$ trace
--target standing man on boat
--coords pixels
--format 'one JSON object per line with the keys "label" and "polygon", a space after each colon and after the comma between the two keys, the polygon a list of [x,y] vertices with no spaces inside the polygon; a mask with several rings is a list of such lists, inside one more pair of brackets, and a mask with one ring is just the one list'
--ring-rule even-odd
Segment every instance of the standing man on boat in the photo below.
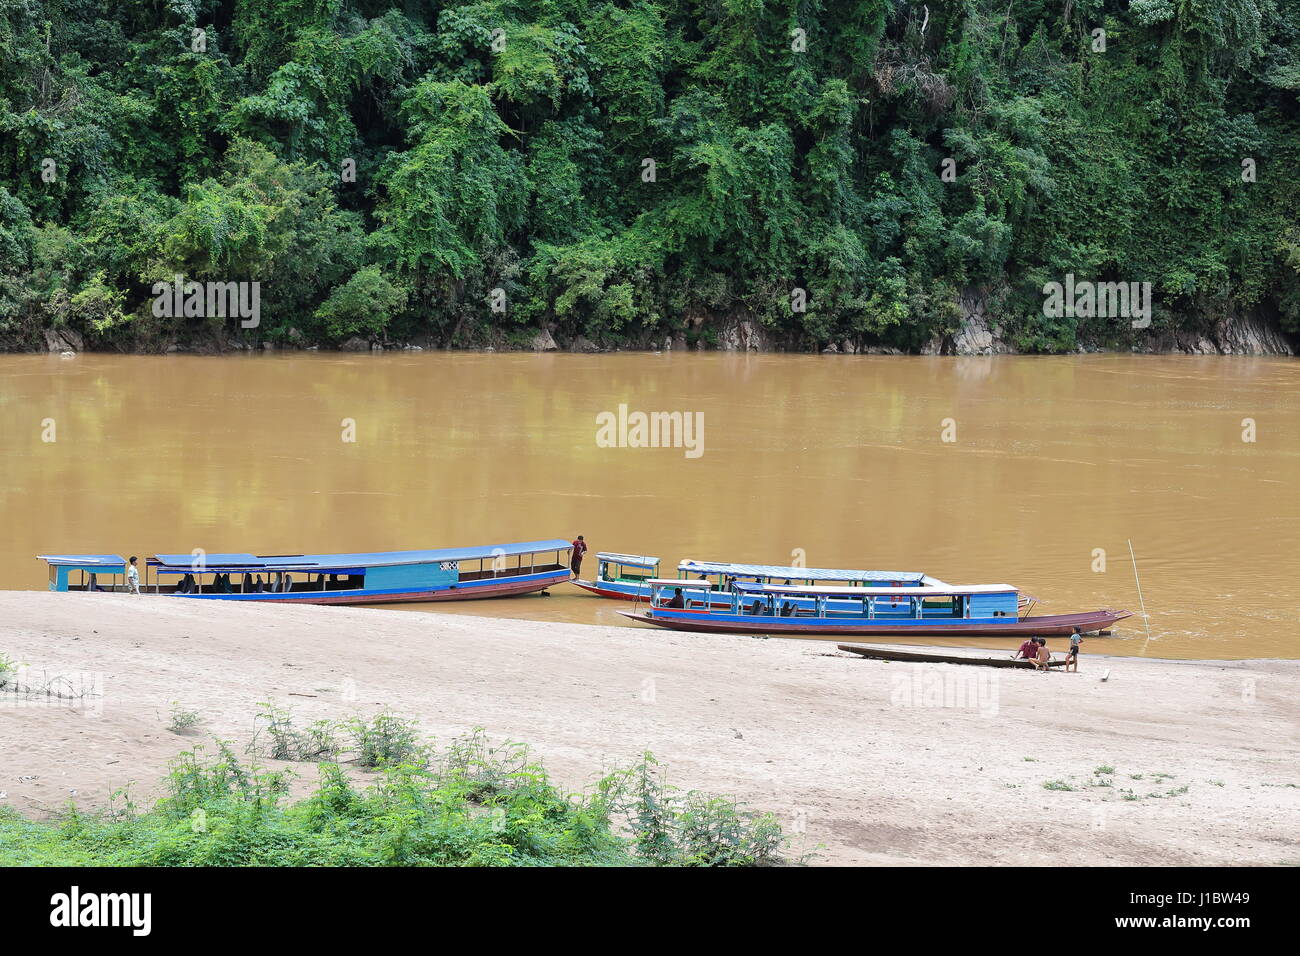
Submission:
{"label": "standing man on boat", "polygon": [[571,557],[571,570],[575,579],[579,577],[580,573],[580,568],[584,555],[588,549],[583,535],[578,535],[571,545],[572,550]]}
{"label": "standing man on boat", "polygon": [[140,592],[139,575],[137,565],[137,556],[131,556],[129,560],[129,565],[127,571],[127,580],[128,592],[139,596]]}

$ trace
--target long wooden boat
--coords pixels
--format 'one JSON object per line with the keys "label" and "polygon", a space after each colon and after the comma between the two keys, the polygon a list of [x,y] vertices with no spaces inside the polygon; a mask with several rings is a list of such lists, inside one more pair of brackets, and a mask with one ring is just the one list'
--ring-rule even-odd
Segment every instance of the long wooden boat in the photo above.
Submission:
{"label": "long wooden boat", "polygon": [[[1034,664],[1030,660],[1003,656],[979,656],[959,654],[945,654],[922,651],[909,651],[886,647],[840,644],[837,649],[871,659],[895,662],[930,663],[941,663],[1024,669],[1034,669]],[[1049,667],[1061,667],[1067,662],[1065,658],[1047,661]]]}
{"label": "long wooden boat", "polygon": [[[754,584],[845,585],[854,586],[943,588],[944,582],[924,574],[913,572],[814,568],[703,561],[685,559],[678,564],[678,583],[684,588],[687,599],[698,604],[707,600],[718,610],[731,606],[727,591],[731,581]],[[596,573],[594,578],[573,580],[575,586],[601,597],[644,602],[651,597],[651,582],[659,578],[660,558],[612,552],[597,552],[596,557]],[[812,600],[797,596],[792,599],[800,608],[812,609]],[[839,609],[839,601],[832,599],[831,609]]]}
{"label": "long wooden boat", "polygon": [[[540,591],[570,579],[568,559],[571,543],[561,538],[482,547],[370,553],[299,555],[208,554],[158,554],[146,561],[141,580],[141,594],[199,599],[281,603],[364,604],[466,600],[510,596]],[[119,555],[40,555],[48,566],[50,591],[125,591],[126,561]]]}
{"label": "long wooden boat", "polygon": [[[726,594],[727,607],[717,608],[721,595],[704,600],[692,602],[678,579],[650,580],[651,598],[644,610],[620,611],[623,615],[640,622],[675,630],[723,633],[794,635],[952,636],[963,637],[1068,635],[1077,629],[1084,634],[1096,633],[1131,615],[1127,610],[1103,609],[1069,614],[1036,616],[1021,615],[1019,590],[1006,584],[932,587],[825,587],[762,585],[733,582]],[[795,602],[795,597],[814,603],[811,609]]]}

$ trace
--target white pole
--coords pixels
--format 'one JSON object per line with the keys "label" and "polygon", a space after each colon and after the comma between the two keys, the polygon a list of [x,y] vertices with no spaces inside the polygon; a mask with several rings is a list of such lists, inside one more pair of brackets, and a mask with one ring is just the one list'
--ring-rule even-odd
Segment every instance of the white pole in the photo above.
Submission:
{"label": "white pole", "polygon": [[1148,615],[1146,611],[1135,558],[1131,541],[1131,539],[1128,539],[1128,545],[1133,565],[1142,614],[1146,629],[1147,637],[1144,643],[1143,656],[1145,656],[1151,637]]}

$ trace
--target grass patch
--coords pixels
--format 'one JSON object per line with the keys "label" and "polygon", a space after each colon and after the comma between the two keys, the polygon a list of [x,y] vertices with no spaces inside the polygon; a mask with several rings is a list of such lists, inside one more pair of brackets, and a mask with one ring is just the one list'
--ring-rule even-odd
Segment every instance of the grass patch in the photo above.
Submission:
{"label": "grass patch", "polygon": [[1077,788],[1060,779],[1049,781],[1042,783],[1043,788],[1052,791],[1073,791]]}

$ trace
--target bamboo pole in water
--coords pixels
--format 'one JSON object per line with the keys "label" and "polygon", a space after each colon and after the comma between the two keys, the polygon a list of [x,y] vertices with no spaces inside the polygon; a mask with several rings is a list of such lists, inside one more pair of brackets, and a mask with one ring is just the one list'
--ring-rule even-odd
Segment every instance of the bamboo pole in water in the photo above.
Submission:
{"label": "bamboo pole in water", "polygon": [[1143,621],[1145,625],[1147,637],[1143,649],[1143,656],[1145,656],[1151,637],[1148,615],[1145,610],[1145,606],[1137,567],[1131,539],[1127,539],[1131,560],[1133,565]]}

